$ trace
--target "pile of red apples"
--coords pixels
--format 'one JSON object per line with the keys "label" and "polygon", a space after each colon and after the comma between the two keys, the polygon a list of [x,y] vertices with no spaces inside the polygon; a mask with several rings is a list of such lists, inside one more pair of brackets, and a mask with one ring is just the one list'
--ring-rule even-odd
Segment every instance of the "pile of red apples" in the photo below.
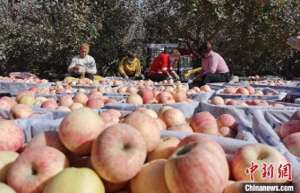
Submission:
{"label": "pile of red apples", "polygon": [[126,102],[129,104],[141,105],[144,104],[164,104],[185,103],[190,103],[194,101],[189,98],[192,94],[204,93],[206,92],[210,92],[211,90],[209,86],[195,87],[189,90],[185,87],[181,86],[176,86],[178,87],[168,87],[158,88],[146,87],[142,87],[139,89],[135,89],[131,87],[129,88],[131,93],[129,95]]}
{"label": "pile of red apples", "polygon": [[249,81],[250,84],[259,85],[274,86],[298,86],[295,84],[299,82],[295,81],[291,81],[279,79],[280,80],[269,80],[253,81]]}
{"label": "pile of red apples", "polygon": [[251,106],[264,107],[269,107],[282,108],[286,106],[280,103],[267,101],[268,100],[254,99],[243,100],[235,99],[225,99],[220,96],[215,96],[209,100],[209,103],[220,106],[226,105],[229,106],[238,106],[247,107]]}
{"label": "pile of red apples", "polygon": [[224,88],[222,92],[219,94],[231,95],[235,95],[252,96],[271,96],[275,94],[276,93],[269,91],[271,92],[265,92],[265,93],[260,89],[255,89],[254,87],[248,86],[246,87],[228,87]]}
{"label": "pile of red apples", "polygon": [[[162,125],[157,117],[162,117],[164,124],[181,124],[175,120],[169,120],[163,114],[169,109],[162,111],[159,115],[145,109],[140,109],[124,117],[117,111],[113,110],[107,111],[107,115],[99,114],[87,108],[81,108],[70,113],[62,121],[56,131],[48,131],[35,136],[29,143],[25,144],[23,131],[12,121],[0,120],[0,193],[60,193],[64,192],[77,193],[223,193],[242,192],[241,187],[243,182],[249,182],[251,177],[244,172],[250,167],[252,162],[258,164],[262,167],[264,163],[271,164],[276,167],[287,164],[287,160],[275,148],[262,144],[256,144],[243,146],[237,149],[235,154],[228,156],[221,145],[205,137],[195,134],[182,139],[172,137],[160,138],[160,132]],[[275,177],[271,179],[261,177],[262,171],[258,171],[253,175],[255,182],[285,182],[288,180]]]}
{"label": "pile of red apples", "polygon": [[32,90],[23,91],[18,93],[15,98],[11,97],[4,97],[0,98],[0,109],[6,110],[6,111],[10,112],[11,119],[17,119],[30,118],[34,114],[33,109],[34,106],[43,108],[43,109],[51,111],[55,110],[59,111],[70,112],[77,109],[81,108],[86,107],[93,109],[99,109],[103,107],[107,104],[116,103],[117,101],[108,97],[102,95],[102,93],[96,90],[92,90],[87,94],[82,91],[77,92],[74,96],[70,95],[63,95],[57,98],[36,97],[36,92]]}
{"label": "pile of red apples", "polygon": [[76,79],[78,78],[74,79],[76,78],[68,78],[68,77],[64,79],[63,83],[66,84],[67,84],[71,86],[85,86],[89,87],[90,86],[94,86],[99,84],[99,82],[91,80],[91,79],[86,78],[82,78]]}
{"label": "pile of red apples", "polygon": [[33,91],[34,91],[36,95],[48,95],[65,94],[71,94],[73,91],[72,87],[68,85],[56,85],[54,86],[46,87],[42,88],[32,87],[31,89],[27,89]]}
{"label": "pile of red apples", "polygon": [[48,83],[48,80],[44,79],[34,78],[22,79],[11,77],[4,76],[6,77],[0,76],[0,81],[2,81],[14,83],[19,83],[34,84]]}

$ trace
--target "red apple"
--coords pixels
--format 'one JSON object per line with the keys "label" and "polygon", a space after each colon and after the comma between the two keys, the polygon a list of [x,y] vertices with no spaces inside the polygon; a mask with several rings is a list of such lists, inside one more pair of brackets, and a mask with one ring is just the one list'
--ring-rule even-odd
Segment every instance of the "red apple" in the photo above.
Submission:
{"label": "red apple", "polygon": [[11,103],[10,100],[5,99],[1,98],[0,101],[0,108],[7,111],[10,111],[11,109],[15,104]]}
{"label": "red apple", "polygon": [[93,109],[99,109],[103,107],[104,105],[104,101],[100,98],[90,98],[87,102],[86,106]]}
{"label": "red apple", "polygon": [[203,138],[196,142],[192,142],[182,146],[178,148],[167,162],[165,166],[165,178],[167,185],[168,189],[173,193],[218,193],[222,192],[227,184],[229,176],[229,168],[227,162],[225,153],[221,146],[215,142],[207,139]]}
{"label": "red apple", "polygon": [[210,92],[211,90],[210,86],[208,85],[204,85],[200,87],[200,90],[206,92]]}
{"label": "red apple", "polygon": [[83,104],[75,102],[70,106],[71,111],[78,110],[79,109],[84,108]]}
{"label": "red apple", "polygon": [[90,109],[86,108],[81,108],[70,113],[64,118],[59,127],[58,134],[59,132],[59,138],[66,148],[72,152],[77,155],[89,155],[92,143],[100,133],[104,130],[105,126],[104,120],[95,112]]}
{"label": "red apple", "polygon": [[183,138],[180,142],[177,147],[179,147],[187,144],[192,143],[199,141],[206,140],[210,140],[205,136],[197,134],[193,134],[188,136],[187,136]]}
{"label": "red apple", "polygon": [[134,177],[140,170],[146,158],[146,145],[142,135],[134,128],[126,124],[117,124],[107,128],[101,133],[93,144],[91,158],[91,162],[95,170],[101,177],[110,182],[114,183],[118,183],[127,181]]}
{"label": "red apple", "polygon": [[158,127],[160,131],[168,129],[167,128],[167,127],[164,121],[158,118],[155,119],[155,120]]}
{"label": "red apple", "polygon": [[88,98],[91,99],[96,98],[100,98],[104,95],[102,93],[97,90],[93,90],[88,94]]}
{"label": "red apple", "polygon": [[138,93],[138,89],[134,86],[130,86],[127,88],[127,92],[130,94],[137,94]]}
{"label": "red apple", "polygon": [[37,135],[31,140],[27,146],[27,148],[30,148],[40,146],[49,146],[61,151],[61,152],[65,153],[69,152],[67,150],[61,142],[59,138],[59,136],[57,132],[55,131],[47,131],[42,133],[41,133]]}
{"label": "red apple", "polygon": [[291,120],[300,120],[300,110],[299,110],[295,112],[290,119]]}
{"label": "red apple", "polygon": [[166,91],[164,91],[159,94],[158,95],[156,98],[159,103],[166,104],[171,104],[175,103],[175,101],[171,93]]}
{"label": "red apple", "polygon": [[71,95],[65,95],[60,97],[59,98],[59,105],[69,107],[73,104],[73,100]]}
{"label": "red apple", "polygon": [[13,188],[19,193],[38,193],[42,192],[47,182],[53,177],[65,168],[69,164],[64,154],[57,150],[51,147],[45,146],[39,146],[41,147],[36,147],[25,150],[17,159],[12,165],[8,173],[7,177],[7,181],[9,185]]}
{"label": "red apple", "polygon": [[251,86],[247,86],[246,88],[249,92],[249,95],[255,95],[256,90],[254,90],[256,89]]}
{"label": "red apple", "polygon": [[186,101],[187,97],[187,94],[185,90],[183,89],[176,89],[173,93],[173,98],[174,98],[176,102],[182,102]]}
{"label": "red apple", "polygon": [[162,119],[166,124],[167,128],[178,125],[185,124],[186,124],[186,122],[184,114],[179,110],[174,108],[171,108],[164,111],[159,115],[160,119]]}
{"label": "red apple", "polygon": [[88,98],[83,92],[79,92],[73,97],[73,101],[76,103],[80,103],[85,106],[88,100]]}
{"label": "red apple", "polygon": [[126,102],[129,104],[140,105],[144,104],[143,103],[143,100],[141,96],[137,94],[130,94],[128,97]]}
{"label": "red apple", "polygon": [[143,166],[141,170],[130,182],[130,188],[132,193],[170,193],[166,185],[164,174],[164,169],[166,161],[167,160],[161,159],[157,160],[155,160],[148,163]]}
{"label": "red apple", "polygon": [[25,137],[22,129],[17,126],[13,121],[1,120],[0,121],[0,151],[16,151],[20,149],[23,145],[25,140]]}
{"label": "red apple", "polygon": [[226,103],[226,105],[230,105],[234,106],[238,104],[238,101],[233,99],[229,99],[231,100],[226,101],[225,105]]}
{"label": "red apple", "polygon": [[154,118],[158,118],[158,117],[157,113],[153,110],[145,108],[138,108],[137,111],[141,111],[141,112],[145,113]]}
{"label": "red apple", "polygon": [[250,94],[248,89],[244,88],[245,87],[241,87],[237,89],[236,93],[238,94],[245,95],[249,95]]}
{"label": "red apple", "polygon": [[223,98],[219,96],[216,96],[211,99],[211,104],[218,105],[224,105],[225,103],[224,99]]}
{"label": "red apple", "polygon": [[300,132],[295,132],[297,133],[293,133],[287,136],[283,139],[284,144],[286,145],[290,152],[296,156],[300,157]]}
{"label": "red apple", "polygon": [[111,114],[111,115],[117,118],[121,118],[122,114],[119,110],[113,109],[109,109],[104,112],[107,112]]}
{"label": "red apple", "polygon": [[138,93],[142,98],[143,99],[143,103],[146,104],[150,103],[153,99],[154,98],[154,94],[152,89],[148,88],[142,88],[144,89],[140,89]]}
{"label": "red apple", "polygon": [[260,168],[253,173],[253,179],[256,182],[284,183],[288,180],[284,178],[279,178],[279,175],[274,174],[273,178],[264,178],[262,174],[263,170],[263,164],[272,164],[273,167],[277,169],[279,168],[280,164],[284,165],[288,163],[284,156],[274,148],[270,146],[263,144],[252,144],[244,146],[237,151],[233,158],[231,163],[233,175],[236,180],[242,180],[251,181],[251,176],[249,172],[247,174],[247,169],[251,167],[251,164],[257,164],[258,168]]}
{"label": "red apple", "polygon": [[105,127],[108,127],[115,124],[119,123],[120,119],[119,119],[120,117],[110,110],[100,113],[100,115],[103,119],[105,123]]}
{"label": "red apple", "polygon": [[226,87],[225,89],[224,87],[223,93],[227,94],[231,94],[231,95],[236,93],[237,89],[238,88],[232,87]]}
{"label": "red apple", "polygon": [[293,120],[289,121],[285,123],[284,123],[279,127],[279,131],[280,137],[284,138],[289,135],[293,133],[300,132],[300,120]]}
{"label": "red apple", "polygon": [[218,133],[218,127],[217,122],[213,115],[208,112],[202,112],[194,114],[191,120],[191,122],[190,124],[193,129],[195,132],[199,132],[204,133],[217,135]]}
{"label": "red apple", "polygon": [[181,125],[176,125],[168,128],[168,130],[174,131],[178,131],[191,132],[192,134],[193,130],[190,126],[191,125],[185,124],[179,124]]}
{"label": "red apple", "polygon": [[20,104],[18,104],[16,105],[11,108],[11,112],[10,112],[13,118],[18,119],[28,118],[33,114],[32,107],[28,105]]}
{"label": "red apple", "polygon": [[[5,182],[6,180],[7,173],[9,170],[12,164],[17,158],[19,154],[15,152],[11,151],[0,151],[0,182]],[[1,187],[0,189],[1,191]]]}
{"label": "red apple", "polygon": [[224,114],[220,115],[217,119],[217,122],[219,127],[227,127],[232,128],[232,129],[237,127],[237,123],[235,119],[232,115],[228,114]]}
{"label": "red apple", "polygon": [[160,129],[155,119],[144,113],[138,112],[140,111],[135,111],[125,118],[124,123],[128,124],[132,126],[138,130],[142,135],[143,136],[147,146],[147,151],[149,152],[155,149],[158,145],[160,141]]}
{"label": "red apple", "polygon": [[167,138],[162,138],[158,146],[153,151],[148,154],[148,161],[154,160],[157,159],[168,159],[173,153],[176,149],[178,144],[179,144],[180,140],[178,138],[174,137],[165,137]]}
{"label": "red apple", "polygon": [[41,107],[49,110],[55,110],[58,106],[58,105],[56,101],[52,99],[48,99],[50,100],[44,101],[41,105]]}

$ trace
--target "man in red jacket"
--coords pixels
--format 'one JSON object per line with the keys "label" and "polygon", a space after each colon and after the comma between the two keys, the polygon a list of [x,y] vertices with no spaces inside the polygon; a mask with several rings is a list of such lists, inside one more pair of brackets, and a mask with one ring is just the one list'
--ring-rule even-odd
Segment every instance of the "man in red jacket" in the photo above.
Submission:
{"label": "man in red jacket", "polygon": [[173,78],[177,79],[179,78],[175,71],[174,72],[170,62],[170,57],[166,49],[164,49],[163,52],[158,55],[154,60],[150,67],[148,74],[148,76],[151,80],[156,81],[161,81],[165,80],[169,78],[171,79]]}

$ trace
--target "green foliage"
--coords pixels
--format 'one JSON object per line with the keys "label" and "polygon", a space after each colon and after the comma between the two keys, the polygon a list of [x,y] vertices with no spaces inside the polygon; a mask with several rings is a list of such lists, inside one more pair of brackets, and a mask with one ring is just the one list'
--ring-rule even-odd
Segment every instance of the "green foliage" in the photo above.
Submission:
{"label": "green foliage", "polygon": [[79,45],[83,42],[91,43],[91,55],[95,57],[100,74],[111,75],[115,69],[113,62],[125,53],[128,49],[136,52],[143,58],[147,57],[143,53],[143,47],[145,43],[176,43],[179,38],[194,42],[195,47],[205,39],[211,39],[216,50],[223,55],[235,74],[244,75],[257,74],[280,74],[287,77],[299,76],[300,53],[292,50],[286,45],[286,39],[300,31],[299,13],[300,7],[300,2],[293,0],[71,0],[30,0],[24,1],[0,0],[0,62],[2,73],[13,71],[29,71],[45,77],[51,73],[64,74],[72,56],[77,55]]}
{"label": "green foliage", "polygon": [[[91,44],[91,53],[96,59],[99,71],[101,74],[101,66],[118,57],[119,50],[126,44],[130,44],[130,42],[124,42],[123,40],[127,32],[127,28],[132,24],[132,10],[133,6],[127,6],[131,3],[127,1],[110,1],[100,0],[96,1],[88,0],[80,0],[70,1],[64,0],[60,1],[48,0],[39,0],[35,1],[25,1],[13,6],[7,6],[6,15],[2,20],[0,40],[4,46],[2,51],[6,57],[6,71],[30,71],[42,75],[47,75],[49,72],[61,74],[65,73],[68,65],[72,56],[78,54],[80,43],[87,42]],[[10,13],[15,13],[13,18]],[[2,1],[3,6],[6,3]]]}
{"label": "green foliage", "polygon": [[[161,9],[150,17],[146,18],[147,39],[152,40],[158,39],[161,42],[166,37],[165,41],[177,41],[173,38],[181,38],[194,41],[196,46],[205,39],[209,39],[213,42],[215,49],[223,55],[229,64],[234,73],[239,75],[260,74],[280,74],[284,76],[288,76],[292,74],[291,67],[299,66],[299,53],[292,53],[291,49],[286,45],[286,41],[289,36],[294,35],[300,30],[299,16],[300,2],[291,0],[227,0],[218,1],[214,0],[174,0],[165,5],[165,9]],[[163,30],[157,29],[156,20],[160,21],[159,25],[163,27]],[[156,6],[151,11],[155,12]],[[300,74],[293,74],[299,76]]]}

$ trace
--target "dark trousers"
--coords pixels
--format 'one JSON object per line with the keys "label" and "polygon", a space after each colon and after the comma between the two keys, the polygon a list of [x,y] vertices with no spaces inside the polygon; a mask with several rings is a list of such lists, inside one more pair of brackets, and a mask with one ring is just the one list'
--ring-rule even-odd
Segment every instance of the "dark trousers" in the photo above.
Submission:
{"label": "dark trousers", "polygon": [[158,82],[163,81],[168,79],[168,76],[161,74],[152,74],[147,77],[148,78],[153,81],[156,82]]}
{"label": "dark trousers", "polygon": [[[94,75],[89,73],[85,73],[85,78],[88,78],[92,80],[94,79]],[[81,74],[75,73],[70,73],[69,75],[76,78],[80,78],[81,76]]]}
{"label": "dark trousers", "polygon": [[231,77],[230,73],[224,73],[210,74],[211,73],[207,74],[199,78],[197,78],[190,84],[190,88],[197,86],[202,86],[208,83],[221,82],[229,82]]}

